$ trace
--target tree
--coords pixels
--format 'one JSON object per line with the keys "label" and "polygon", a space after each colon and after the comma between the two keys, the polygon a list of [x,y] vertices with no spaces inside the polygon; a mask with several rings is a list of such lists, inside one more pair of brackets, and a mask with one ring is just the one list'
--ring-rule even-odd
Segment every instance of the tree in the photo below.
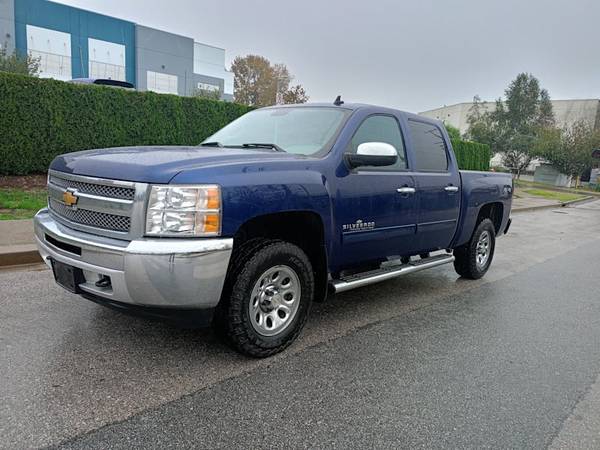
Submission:
{"label": "tree", "polygon": [[459,129],[449,124],[444,123],[444,125],[451,139],[461,139],[461,135]]}
{"label": "tree", "polygon": [[24,56],[19,55],[16,50],[9,54],[5,46],[0,46],[0,71],[8,72],[32,76],[38,76],[40,68],[40,58],[35,58],[28,54]]}
{"label": "tree", "polygon": [[287,90],[283,95],[283,104],[296,104],[305,103],[309,100],[309,96],[306,93],[305,89],[300,85],[296,85]]}
{"label": "tree", "polygon": [[308,100],[305,90],[300,84],[290,88],[290,84],[293,78],[286,66],[282,64],[271,64],[268,59],[257,55],[248,55],[244,57],[239,56],[234,59],[231,69],[234,74],[234,97],[236,102],[251,106],[268,106],[278,103],[302,103]]}
{"label": "tree", "polygon": [[470,140],[487,144],[491,147],[492,153],[498,153],[493,144],[497,137],[496,127],[490,114],[484,103],[477,94],[473,99],[473,104],[470,109],[467,117],[468,129],[466,133],[466,138]]}
{"label": "tree", "polygon": [[600,132],[584,121],[578,121],[563,130],[553,129],[546,129],[536,145],[536,153],[540,156],[548,161],[559,171],[571,177],[576,180],[576,186],[578,186],[581,175],[592,166],[592,153],[594,149],[600,148]]}
{"label": "tree", "polygon": [[280,63],[273,65],[273,69],[275,82],[275,103],[283,103],[283,98],[285,94],[288,90],[290,84],[293,78],[286,66]]}
{"label": "tree", "polygon": [[505,100],[496,99],[495,111],[484,111],[480,100],[477,96],[468,118],[469,126],[469,137],[476,141],[488,144],[494,153],[501,153],[504,165],[512,170],[518,177],[536,155],[535,147],[536,143],[545,130],[554,128],[555,122],[549,94],[545,89],[541,89],[538,80],[532,74],[521,73],[513,80],[505,91]]}
{"label": "tree", "polygon": [[233,62],[231,69],[234,74],[234,97],[236,102],[247,105],[254,106],[263,106],[270,105],[275,103],[275,84],[274,71],[270,63],[266,58],[256,55],[249,55],[245,57],[236,57]]}

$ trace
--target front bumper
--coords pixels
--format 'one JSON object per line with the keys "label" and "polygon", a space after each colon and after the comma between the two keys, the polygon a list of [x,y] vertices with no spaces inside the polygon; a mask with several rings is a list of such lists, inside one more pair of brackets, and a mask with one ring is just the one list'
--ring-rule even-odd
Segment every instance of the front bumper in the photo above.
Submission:
{"label": "front bumper", "polygon": [[[86,233],[69,228],[54,220],[48,209],[42,209],[34,218],[35,236],[39,251],[44,261],[49,265],[51,259],[82,269],[86,281],[78,285],[83,294],[129,305],[164,308],[189,309],[213,309],[219,302],[233,246],[233,238],[181,239],[177,238],[145,239],[125,241]],[[110,276],[110,287],[98,287],[95,283],[103,276]]]}

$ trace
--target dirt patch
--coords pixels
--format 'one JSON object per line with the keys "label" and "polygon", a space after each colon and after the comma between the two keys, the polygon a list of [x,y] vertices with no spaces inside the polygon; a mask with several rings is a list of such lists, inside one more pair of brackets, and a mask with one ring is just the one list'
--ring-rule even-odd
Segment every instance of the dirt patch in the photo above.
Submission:
{"label": "dirt patch", "polygon": [[47,178],[47,174],[35,174],[37,175],[15,176],[0,176],[0,188],[12,188],[27,191],[37,191],[46,189]]}

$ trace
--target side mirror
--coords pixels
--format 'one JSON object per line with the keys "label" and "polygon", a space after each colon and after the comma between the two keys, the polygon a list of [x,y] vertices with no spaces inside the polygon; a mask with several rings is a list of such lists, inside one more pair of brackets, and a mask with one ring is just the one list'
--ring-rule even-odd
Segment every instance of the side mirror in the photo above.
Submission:
{"label": "side mirror", "polygon": [[362,166],[387,166],[394,165],[398,158],[397,151],[393,145],[381,142],[367,142],[359,145],[356,153],[346,153],[345,156],[346,160],[351,168],[354,168]]}

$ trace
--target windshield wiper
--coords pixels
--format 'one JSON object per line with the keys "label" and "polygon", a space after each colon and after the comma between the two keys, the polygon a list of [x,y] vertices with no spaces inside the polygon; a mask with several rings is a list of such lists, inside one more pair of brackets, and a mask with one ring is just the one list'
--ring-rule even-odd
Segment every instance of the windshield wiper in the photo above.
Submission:
{"label": "windshield wiper", "polygon": [[271,143],[246,143],[241,145],[244,148],[269,148],[279,152],[286,152],[284,149],[275,144]]}
{"label": "windshield wiper", "polygon": [[200,144],[200,146],[204,146],[215,147],[223,148],[224,147],[222,143],[215,141],[211,141],[213,142],[204,142]]}

